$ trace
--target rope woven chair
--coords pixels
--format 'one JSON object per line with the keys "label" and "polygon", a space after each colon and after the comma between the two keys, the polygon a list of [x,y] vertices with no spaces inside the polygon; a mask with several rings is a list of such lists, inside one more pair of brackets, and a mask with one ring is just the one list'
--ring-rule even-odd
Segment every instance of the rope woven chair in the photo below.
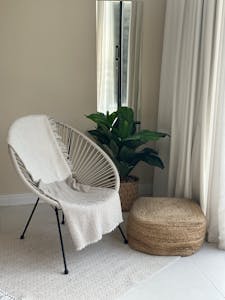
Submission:
{"label": "rope woven chair", "polygon": [[[72,172],[73,176],[79,183],[95,187],[99,187],[110,188],[118,191],[120,184],[119,174],[114,164],[108,156],[103,150],[84,134],[64,123],[55,121],[56,129],[65,147],[68,161],[72,164]],[[39,201],[41,199],[54,208],[56,216],[60,242],[64,266],[64,274],[68,274],[68,270],[66,260],[62,235],[59,214],[61,207],[58,201],[42,191],[36,182],[35,183],[27,170],[24,164],[13,148],[9,145],[8,145],[10,157],[19,175],[25,184],[32,192],[38,196],[37,200],[33,208],[23,231],[19,239],[24,239],[26,232]],[[119,224],[118,227],[125,243],[127,244],[127,240]],[[64,224],[64,215],[62,212],[62,224]]]}

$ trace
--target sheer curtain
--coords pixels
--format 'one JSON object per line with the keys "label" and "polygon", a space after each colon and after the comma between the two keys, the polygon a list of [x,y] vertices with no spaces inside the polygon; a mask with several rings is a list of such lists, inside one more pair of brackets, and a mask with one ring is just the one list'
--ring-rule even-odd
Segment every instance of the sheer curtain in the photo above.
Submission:
{"label": "sheer curtain", "polygon": [[158,144],[159,151],[166,164],[166,172],[155,170],[154,191],[155,195],[163,195],[189,197],[199,201],[208,221],[208,237],[209,241],[219,242],[219,247],[225,249],[225,164],[223,156],[225,152],[225,46],[225,1],[221,0],[167,0],[167,5],[161,76],[161,81],[158,122],[158,130],[166,131],[171,134],[171,138]]}
{"label": "sheer curtain", "polygon": [[97,110],[103,112],[109,111],[111,112],[117,110],[117,93],[118,83],[117,85],[118,78],[117,71],[115,65],[115,60],[116,54],[114,45],[118,44],[117,37],[118,39],[118,22],[117,3],[113,3],[110,1],[96,1],[96,21],[97,51]]}
{"label": "sheer curtain", "polygon": [[142,29],[143,7],[143,2],[134,1],[133,3],[132,1],[131,14],[130,32],[129,43],[128,67],[128,74],[127,97],[127,101],[126,105],[133,108],[135,115],[136,120],[140,122],[141,88],[141,63],[142,41]]}
{"label": "sheer curtain", "polygon": [[[128,106],[134,109],[136,119],[139,120],[140,110],[140,73],[140,65],[141,41],[142,37],[141,33],[142,29],[142,3],[134,1],[122,1],[122,9],[119,1],[96,1],[96,8],[97,50],[97,110],[105,113],[107,110],[111,112],[117,109],[119,94],[118,96],[119,83],[119,60],[116,60],[116,46],[121,45],[121,74],[120,83],[121,87],[120,94],[121,106]],[[122,11],[121,32],[120,31],[120,8]],[[120,44],[120,33],[122,36],[122,40]]]}

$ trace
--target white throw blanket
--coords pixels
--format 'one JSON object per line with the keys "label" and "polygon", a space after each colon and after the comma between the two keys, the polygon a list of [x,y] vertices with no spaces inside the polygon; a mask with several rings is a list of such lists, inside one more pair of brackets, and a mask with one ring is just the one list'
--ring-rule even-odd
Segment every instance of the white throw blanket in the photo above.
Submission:
{"label": "white throw blanket", "polygon": [[41,181],[46,184],[58,181],[63,181],[71,175],[71,171],[57,142],[48,117],[44,115],[33,115],[21,118],[15,121],[9,129],[8,139],[8,143],[16,152],[22,161],[35,182]]}
{"label": "white throw blanket", "polygon": [[68,163],[65,158],[62,150],[59,145],[54,131],[52,125],[47,116],[41,115],[33,115],[17,119],[10,128],[8,138],[8,143],[16,152],[23,162],[34,181],[39,182],[39,187],[46,194],[57,200],[62,208],[76,249],[80,250],[89,244],[93,243],[101,239],[103,234],[107,233],[113,230],[123,221],[122,216],[120,200],[118,192],[112,189],[92,187],[80,184],[74,180]]}

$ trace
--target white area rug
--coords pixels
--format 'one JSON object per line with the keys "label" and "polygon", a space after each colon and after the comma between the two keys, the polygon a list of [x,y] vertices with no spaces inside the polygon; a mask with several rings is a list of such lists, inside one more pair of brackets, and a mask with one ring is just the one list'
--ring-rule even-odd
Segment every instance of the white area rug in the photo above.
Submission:
{"label": "white area rug", "polygon": [[[0,288],[18,300],[22,299],[31,300],[91,300],[116,299],[139,281],[146,278],[147,276],[151,276],[177,259],[177,257],[160,257],[148,255],[131,250],[128,245],[123,244],[121,237],[118,230],[111,234],[105,236],[103,240],[86,248],[79,252],[75,251],[69,234],[65,225],[63,229],[63,234],[69,272],[69,275],[62,275],[63,265],[56,224],[54,219],[43,222],[34,224],[28,229],[26,240],[19,240],[18,236],[18,232],[8,232],[0,233]],[[0,299],[9,300],[11,298],[1,298],[0,292]]]}

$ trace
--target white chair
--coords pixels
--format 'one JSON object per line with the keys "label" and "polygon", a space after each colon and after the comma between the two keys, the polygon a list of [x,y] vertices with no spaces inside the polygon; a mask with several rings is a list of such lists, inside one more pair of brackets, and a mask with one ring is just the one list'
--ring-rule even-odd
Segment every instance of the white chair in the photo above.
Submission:
{"label": "white chair", "polygon": [[[61,122],[55,122],[56,124],[57,132],[60,136],[63,143],[67,150],[68,158],[72,164],[72,173],[73,175],[79,183],[96,187],[102,187],[114,189],[118,192],[120,184],[118,172],[114,164],[105,152],[88,137],[77,130]],[[41,199],[49,204],[54,208],[56,216],[64,265],[64,274],[68,274],[68,270],[66,260],[59,216],[60,205],[57,200],[46,194],[39,188],[37,183],[33,181],[29,173],[20,158],[11,146],[8,145],[11,158],[16,169],[25,184],[32,192],[38,196],[37,200],[34,206],[23,231],[19,239],[24,239],[25,234],[39,201]],[[127,243],[126,238],[120,226],[118,226],[125,243]],[[64,216],[62,213],[62,224],[64,224]]]}

